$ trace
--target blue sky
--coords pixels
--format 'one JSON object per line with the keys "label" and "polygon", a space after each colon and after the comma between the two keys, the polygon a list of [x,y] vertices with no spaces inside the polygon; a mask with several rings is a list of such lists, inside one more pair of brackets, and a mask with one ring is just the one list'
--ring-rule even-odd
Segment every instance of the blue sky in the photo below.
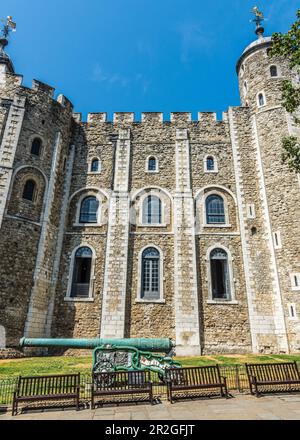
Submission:
{"label": "blue sky", "polygon": [[254,25],[249,22],[251,8],[256,5],[264,11],[268,20],[265,24],[267,36],[276,31],[286,32],[296,17],[296,11],[299,7],[299,0],[217,0],[212,1],[190,0],[38,0],[10,0],[1,4],[0,15],[4,18],[8,15],[12,15],[18,27],[7,50],[13,60],[17,73],[24,74],[24,85],[30,86],[32,79],[39,79],[56,88],[56,94],[63,93],[73,102],[76,111],[82,112],[84,116],[89,112],[106,111],[111,119],[113,111],[134,111],[138,120],[142,111],[161,111],[167,114],[173,111],[191,111],[195,118],[197,111],[217,111],[219,115],[231,105],[240,105],[235,67],[236,62],[244,48],[255,38]]}

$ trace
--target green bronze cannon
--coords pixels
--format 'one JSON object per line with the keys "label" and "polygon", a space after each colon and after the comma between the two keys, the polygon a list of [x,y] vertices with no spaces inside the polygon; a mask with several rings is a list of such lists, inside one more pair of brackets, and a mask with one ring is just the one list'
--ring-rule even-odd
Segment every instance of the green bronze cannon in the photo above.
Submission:
{"label": "green bronze cannon", "polygon": [[[22,338],[20,341],[20,347],[70,348],[77,349],[93,349],[93,372],[128,371],[146,370],[158,373],[159,377],[163,380],[165,375],[165,370],[172,367],[181,367],[181,364],[173,360],[175,344],[171,339],[165,338],[157,339],[153,338],[123,339],[30,339]],[[159,353],[165,353],[165,356],[158,354]]]}

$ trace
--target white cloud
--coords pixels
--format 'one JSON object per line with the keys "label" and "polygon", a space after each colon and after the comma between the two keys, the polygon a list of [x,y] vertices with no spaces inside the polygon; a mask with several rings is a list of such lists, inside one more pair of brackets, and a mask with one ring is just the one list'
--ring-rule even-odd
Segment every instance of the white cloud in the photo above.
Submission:
{"label": "white cloud", "polygon": [[212,45],[214,41],[211,35],[206,31],[205,26],[202,26],[199,22],[191,21],[186,21],[177,26],[177,32],[179,33],[181,41],[180,51],[181,61],[185,63],[189,61],[190,54],[197,50],[205,51],[210,50]]}

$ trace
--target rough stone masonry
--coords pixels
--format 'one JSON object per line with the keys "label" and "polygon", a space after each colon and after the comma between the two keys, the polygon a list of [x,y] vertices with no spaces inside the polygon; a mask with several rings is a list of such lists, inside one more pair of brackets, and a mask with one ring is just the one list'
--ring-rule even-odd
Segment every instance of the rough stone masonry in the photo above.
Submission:
{"label": "rough stone masonry", "polygon": [[272,43],[271,38],[261,36],[243,51],[237,64],[241,101],[241,107],[230,107],[219,122],[214,113],[199,113],[198,120],[193,121],[190,113],[172,113],[169,121],[164,121],[162,113],[142,113],[141,122],[136,122],[133,113],[115,113],[112,121],[108,121],[105,113],[89,113],[87,122],[81,120],[81,115],[73,112],[72,104],[62,95],[55,101],[53,88],[35,80],[31,89],[22,86],[22,77],[16,74],[8,56],[0,56],[0,326],[6,330],[6,347],[16,347],[20,337],[169,337],[176,341],[178,355],[192,355],[207,353],[279,353],[300,352],[300,179],[281,163],[281,140],[283,136],[300,134],[281,104],[281,84],[284,79],[300,81],[284,59],[272,59],[267,55]]}

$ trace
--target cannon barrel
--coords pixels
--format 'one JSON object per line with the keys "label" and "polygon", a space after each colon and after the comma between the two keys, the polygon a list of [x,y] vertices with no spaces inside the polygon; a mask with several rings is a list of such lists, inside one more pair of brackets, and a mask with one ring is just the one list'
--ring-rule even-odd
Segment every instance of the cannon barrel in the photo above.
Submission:
{"label": "cannon barrel", "polygon": [[20,347],[45,347],[50,348],[54,347],[80,349],[93,349],[104,345],[108,345],[122,347],[133,347],[142,351],[160,352],[169,353],[174,348],[174,344],[172,340],[167,338],[149,338],[105,339],[38,339],[22,338],[20,341]]}

